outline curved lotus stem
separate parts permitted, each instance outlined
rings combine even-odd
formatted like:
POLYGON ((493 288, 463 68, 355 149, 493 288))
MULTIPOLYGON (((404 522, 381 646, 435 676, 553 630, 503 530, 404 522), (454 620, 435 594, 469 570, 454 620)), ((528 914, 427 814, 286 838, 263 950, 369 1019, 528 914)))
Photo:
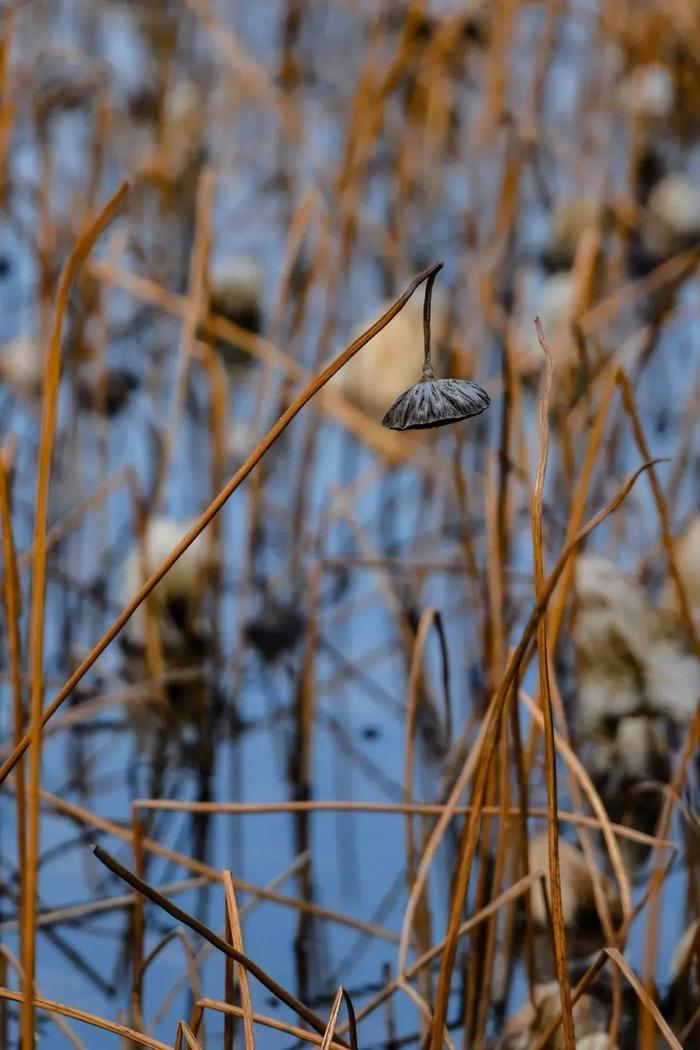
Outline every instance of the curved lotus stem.
POLYGON ((422 376, 422 380, 430 380, 434 378, 431 354, 431 312, 432 290, 434 282, 438 272, 442 268, 442 264, 430 274, 426 281, 423 314, 424 348, 424 360, 422 376))

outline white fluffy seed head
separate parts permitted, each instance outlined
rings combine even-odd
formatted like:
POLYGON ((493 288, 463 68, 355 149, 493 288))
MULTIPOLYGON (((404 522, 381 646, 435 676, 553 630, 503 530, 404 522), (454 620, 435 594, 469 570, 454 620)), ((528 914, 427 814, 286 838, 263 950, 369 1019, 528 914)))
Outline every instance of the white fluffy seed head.
MULTIPOLYGON (((576 1041, 576 1050, 608 1050, 608 1033, 604 1031, 589 1034, 576 1041)), ((613 1045, 612 1050, 618 1050, 617 1046, 613 1045)))
POLYGON ((44 371, 44 357, 42 348, 27 336, 21 335, 7 343, 0 349, 0 382, 7 385, 17 394, 30 400, 37 398, 41 394, 44 371))
MULTIPOLYGON (((359 406, 371 416, 381 419, 397 398, 421 378, 424 352, 423 341, 423 298, 418 291, 401 311, 329 381, 329 385, 359 406)), ((437 339, 443 327, 442 297, 434 290, 432 305, 433 361, 437 358, 437 339)), ((392 304, 387 300, 354 332, 354 338, 367 329, 392 304)))
POLYGON ((604 721, 642 711, 669 717, 682 725, 694 714, 700 691, 700 664, 690 652, 677 626, 653 608, 642 586, 608 559, 595 556, 582 556, 577 562, 574 587, 576 604, 574 639, 577 657, 578 685, 578 716, 581 730, 593 733, 604 721))
POLYGON ((638 669, 640 634, 646 637, 648 604, 644 590, 608 559, 596 556, 582 556, 577 561, 574 581, 575 615, 573 636, 576 650, 578 681, 578 700, 577 717, 580 730, 593 733, 610 717, 620 717, 636 710, 644 703, 638 669))
POLYGON ((692 237, 700 234, 700 184, 682 172, 675 172, 667 175, 656 184, 649 195, 648 209, 652 216, 662 224, 672 234, 679 237, 692 237))
POLYGON ((172 85, 166 93, 164 103, 164 123, 166 130, 166 134, 176 134, 199 133, 203 124, 204 112, 202 96, 199 88, 193 81, 187 78, 179 78, 172 85))
MULTIPOLYGON (((507 1019, 502 1036, 497 1045, 497 1050, 529 1050, 537 1041, 551 1020, 559 1014, 561 1006, 561 993, 557 981, 552 981, 545 984, 536 984, 533 989, 533 1002, 528 998, 523 1006, 518 1012, 507 1019)), ((573 1005, 573 1014, 575 1033, 578 1039, 585 1039, 593 1032, 603 1027, 606 1021, 606 1007, 592 996, 585 994, 573 1005)), ((549 1050, 564 1050, 563 1034, 560 1027, 547 1044, 549 1050)))
MULTIPOLYGON (((566 928, 575 928, 581 915, 595 915, 595 899, 591 872, 582 851, 560 839, 559 845, 563 915, 566 928)), ((549 899, 549 873, 547 832, 543 832, 529 840, 529 865, 531 871, 540 870, 546 873, 547 895, 549 899)), ((531 893, 533 920, 538 926, 547 927, 549 923, 548 910, 540 880, 531 893)), ((610 879, 606 874, 598 872, 614 921, 621 911, 619 897, 610 879)))
POLYGON ((659 120, 668 116, 673 106, 675 91, 675 87, 672 75, 666 67, 658 63, 636 66, 620 83, 618 96, 622 106, 628 113, 659 120))
MULTIPOLYGON (((172 600, 184 603, 190 608, 193 623, 198 613, 203 595, 205 580, 215 561, 215 557, 210 548, 210 539, 203 533, 191 544, 152 592, 152 599, 156 612, 161 612, 172 600)), ((139 543, 135 545, 129 554, 125 565, 122 584, 122 600, 125 605, 133 598, 148 577, 159 567, 194 524, 195 519, 178 520, 159 515, 148 522, 144 539, 146 560, 143 567, 139 543)), ((127 626, 130 633, 143 639, 145 626, 145 613, 143 603, 137 610, 127 626)))
POLYGON ((641 781, 653 778, 659 766, 668 759, 670 747, 664 719, 650 718, 644 715, 622 717, 617 726, 612 768, 622 769, 626 778, 632 781, 641 781))
POLYGON ((232 255, 221 258, 212 265, 209 276, 212 303, 212 307, 218 312, 231 319, 259 311, 263 289, 263 271, 255 260, 245 255, 232 255))

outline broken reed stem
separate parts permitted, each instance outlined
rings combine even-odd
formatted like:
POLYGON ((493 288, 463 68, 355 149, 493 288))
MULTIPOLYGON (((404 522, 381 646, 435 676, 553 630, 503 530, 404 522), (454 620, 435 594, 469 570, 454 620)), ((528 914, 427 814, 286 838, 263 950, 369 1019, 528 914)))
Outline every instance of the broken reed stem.
MULTIPOLYGON (((545 767, 548 810, 548 844, 552 930, 557 977, 560 986, 565 1050, 575 1050, 575 1039, 569 979, 559 857, 559 845, 556 761, 553 714, 548 661, 546 618, 542 617, 537 626, 537 646, 540 702, 544 719, 545 767)), ((552 354, 545 340, 543 329, 539 317, 534 320, 538 339, 546 359, 546 365, 539 407, 540 451, 532 502, 532 531, 535 595, 539 593, 544 584, 544 561, 542 519, 543 494, 548 456, 549 434, 549 406, 554 370, 552 354)))
POLYGON ((197 919, 175 905, 144 881, 135 875, 114 859, 107 851, 96 845, 91 848, 96 857, 117 876, 129 884, 138 892, 152 901, 178 921, 188 926, 228 957, 246 968, 264 987, 296 1013, 320 1034, 325 1032, 325 1023, 298 999, 280 985, 252 960, 216 934, 197 919))
POLYGON ((36 894, 39 852, 39 790, 40 786, 42 731, 45 720, 42 712, 43 696, 43 643, 46 579, 48 494, 57 412, 62 326, 71 287, 80 268, 101 233, 115 215, 128 189, 128 184, 124 182, 94 220, 85 228, 71 252, 60 279, 56 300, 51 334, 46 357, 35 507, 34 554, 29 634, 30 712, 30 730, 21 740, 21 754, 29 746, 29 775, 27 861, 24 873, 24 918, 22 934, 23 1000, 21 1015, 22 1043, 24 1050, 32 1050, 35 1038, 33 997, 35 966, 36 918, 36 894))
MULTIPOLYGON (((184 552, 207 526, 234 492, 253 470, 296 415, 335 374, 400 312, 418 287, 440 264, 434 264, 417 275, 404 292, 381 317, 355 340, 324 370, 312 381, 279 418, 265 437, 161 565, 151 576, 69 678, 63 687, 43 712, 37 712, 39 730, 45 725, 142 603, 184 552)), ((0 769, 0 785, 29 745, 31 734, 26 734, 0 769)))

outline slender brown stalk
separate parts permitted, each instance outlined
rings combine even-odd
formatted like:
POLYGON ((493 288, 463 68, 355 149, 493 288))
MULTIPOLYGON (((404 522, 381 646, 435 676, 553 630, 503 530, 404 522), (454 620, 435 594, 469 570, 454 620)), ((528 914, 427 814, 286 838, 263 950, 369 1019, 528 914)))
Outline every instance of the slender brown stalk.
POLYGON ((60 377, 60 346, 62 327, 70 290, 79 270, 100 234, 115 215, 128 189, 125 182, 92 222, 83 231, 70 256, 61 277, 57 294, 51 335, 46 360, 36 496, 33 573, 29 636, 30 703, 30 730, 21 740, 21 754, 29 746, 29 775, 27 861, 24 882, 24 921, 22 933, 22 963, 24 974, 22 1016, 22 1036, 23 1050, 32 1050, 34 1043, 34 1020, 33 995, 35 964, 36 924, 36 893, 39 847, 39 798, 41 755, 41 732, 46 719, 42 711, 43 697, 43 641, 46 579, 48 495, 60 377))
MULTIPOLYGON (((19 620, 21 609, 21 596, 11 515, 11 499, 8 477, 10 462, 9 449, 0 451, 0 516, 2 527, 2 539, 4 572, 3 579, 3 593, 12 696, 12 712, 13 742, 16 747, 23 734, 24 722, 21 675, 21 641, 19 627, 19 620)), ((26 801, 24 763, 19 761, 16 770, 16 783, 17 865, 22 876, 25 870, 26 859, 26 801)), ((20 914, 24 914, 24 877, 20 877, 19 906, 20 914)))
MULTIPOLYGON (((537 629, 537 641, 540 702, 544 718, 546 783, 548 808, 548 843, 552 928, 557 975, 561 996, 565 1050, 575 1050, 575 1037, 572 1010, 560 874, 556 760, 553 714, 549 674, 546 621, 541 617, 537 629)), ((549 428, 548 416, 554 368, 552 354, 546 342, 540 319, 536 318, 535 323, 538 339, 547 360, 539 410, 540 434, 540 456, 536 474, 532 505, 532 537, 536 596, 544 586, 544 558, 542 524, 542 504, 548 454, 549 428)))
MULTIPOLYGON (((233 880, 229 871, 223 871, 223 881, 226 903, 227 921, 232 944, 239 953, 243 954, 243 946, 242 931, 233 880)), ((255 1050, 255 1038, 252 1005, 248 976, 245 966, 239 964, 238 971, 241 1003, 243 1011, 244 1042, 245 1050, 255 1050)))
MULTIPOLYGON (((138 593, 81 663, 43 713, 37 711, 37 725, 41 728, 45 725, 146 598, 184 552, 195 540, 263 457, 296 415, 332 377, 400 312, 417 288, 440 264, 433 264, 415 277, 406 290, 380 318, 354 341, 324 370, 315 378, 280 417, 265 437, 167 558, 145 583, 138 593)), ((31 736, 27 733, 0 769, 0 784, 29 745, 31 736)))
MULTIPOLYGON (((478 840, 482 804, 484 798, 490 762, 497 738, 499 721, 508 695, 521 670, 521 666, 540 619, 546 612, 547 606, 568 561, 588 534, 620 506, 640 474, 647 470, 650 464, 643 464, 623 486, 610 503, 595 515, 573 539, 566 544, 552 572, 545 582, 516 647, 512 653, 501 684, 491 704, 485 720, 483 734, 480 738, 479 764, 472 794, 472 808, 460 837, 458 862, 453 881, 453 892, 448 921, 447 941, 439 977, 430 1050, 440 1050, 454 964, 459 923, 468 885, 468 879, 478 840)), ((426 871, 421 875, 420 868, 412 896, 407 908, 408 915, 417 890, 425 879, 426 871)), ((455 802, 465 785, 459 777, 453 793, 455 802)), ((442 834, 444 827, 443 821, 439 821, 434 832, 442 834)))

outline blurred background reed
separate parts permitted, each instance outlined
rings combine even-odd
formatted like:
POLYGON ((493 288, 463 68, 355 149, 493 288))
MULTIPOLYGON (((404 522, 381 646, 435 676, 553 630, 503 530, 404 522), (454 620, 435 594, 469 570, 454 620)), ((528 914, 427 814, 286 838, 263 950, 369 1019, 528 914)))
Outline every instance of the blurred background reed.
POLYGON ((699 830, 696 756, 700 686, 700 294, 700 10, 693 0, 27 0, 0 4, 0 509, 3 542, 0 676, 0 1048, 187 1047, 354 1045, 338 989, 355 1005, 359 1047, 484 1047, 514 1050, 693 1047, 700 1038, 699 830), (396 396, 421 378, 423 290, 311 400, 96 661, 93 647, 312 378, 386 310, 420 269, 444 259, 432 302, 435 374, 478 381, 493 402, 482 416, 436 430, 394 434, 380 423, 396 396), (91 853, 93 842, 246 955, 322 1020, 316 1027, 186 924, 138 896, 91 853), (571 541, 607 507, 578 546, 571 541))

